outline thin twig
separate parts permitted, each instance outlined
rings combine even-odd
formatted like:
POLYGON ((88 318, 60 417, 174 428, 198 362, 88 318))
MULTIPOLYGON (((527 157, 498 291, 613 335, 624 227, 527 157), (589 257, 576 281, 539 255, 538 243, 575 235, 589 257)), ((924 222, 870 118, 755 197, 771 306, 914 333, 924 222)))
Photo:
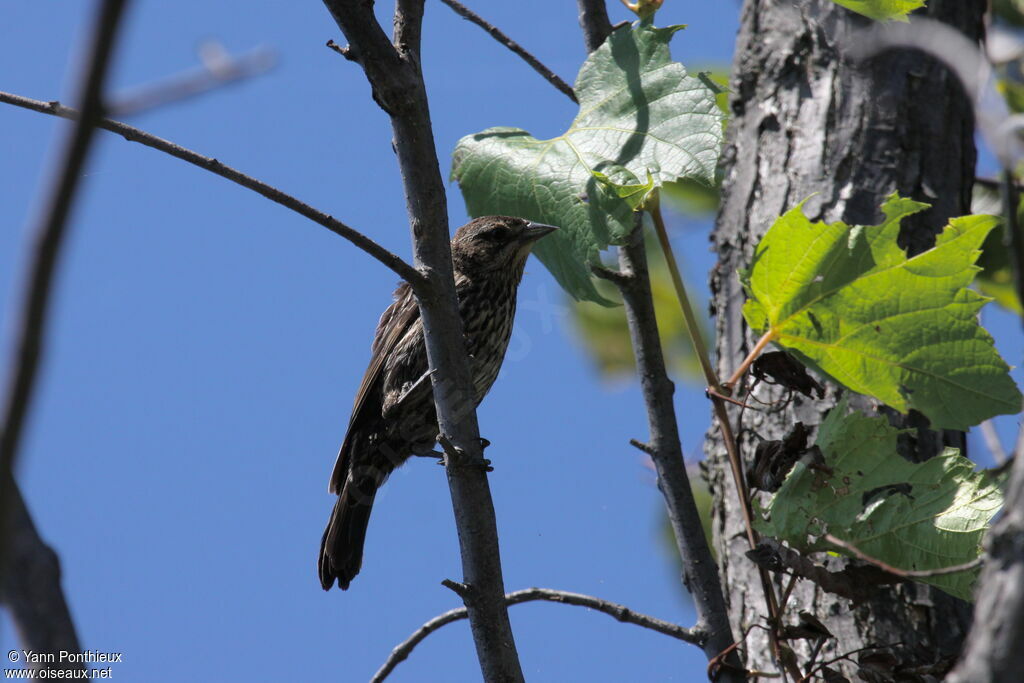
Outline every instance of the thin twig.
POLYGON ((202 66, 138 88, 116 97, 109 107, 111 117, 127 117, 151 109, 195 97, 226 85, 263 74, 273 68, 277 61, 276 52, 267 47, 259 47, 236 57, 230 56, 219 42, 209 42, 200 47, 199 55, 202 62, 202 66))
POLYGON ((656 194, 647 204, 646 208, 652 217, 655 228, 671 277, 689 335, 706 381, 707 385, 718 392, 722 390, 717 374, 713 368, 708 350, 704 340, 681 276, 660 210, 658 199, 656 194))
MULTIPOLYGON (((698 646, 706 636, 698 628, 687 628, 634 611, 623 605, 587 595, 543 588, 528 588, 505 595, 506 605, 510 606, 532 601, 547 601, 590 608, 613 617, 619 621, 640 626, 698 646)), ((397 665, 406 659, 415 647, 432 633, 452 622, 467 618, 467 609, 463 607, 448 611, 428 621, 394 649, 384 664, 371 679, 371 683, 379 683, 387 678, 397 665)))
POLYGON ((1007 454, 1003 448, 998 434, 991 419, 982 421, 979 426, 983 439, 997 466, 1004 464, 1007 460, 1007 454))
MULTIPOLYGON (((120 135, 130 142, 135 142, 170 155, 218 175, 255 192, 315 222, 346 239, 393 271, 417 290, 422 290, 426 283, 425 278, 412 266, 365 235, 327 214, 278 189, 222 163, 140 129, 121 122, 109 119, 102 119, 97 123, 98 127, 120 135)), ((78 120, 78 111, 62 105, 58 101, 44 102, 6 92, 0 92, 0 102, 71 120, 78 120)))
MULTIPOLYGON (((98 9, 83 72, 79 82, 78 95, 82 115, 65 140, 57 172, 45 194, 43 214, 31 234, 31 251, 27 258, 29 265, 15 326, 16 334, 4 395, 2 431, 0 435, 0 533, 6 532, 5 518, 12 495, 13 474, 23 428, 32 401, 37 373, 44 349, 48 309, 56 270, 72 205, 75 199, 97 123, 103 116, 103 92, 117 33, 126 4, 126 0, 102 0, 98 9)), ((6 540, 0 535, 0 586, 3 578, 6 540)))
POLYGON ((470 21, 486 31, 493 38, 520 57, 545 79, 574 102, 578 102, 572 87, 525 49, 499 29, 456 0, 440 0, 463 18, 470 21))
POLYGON ((967 563, 929 570, 910 570, 898 568, 888 564, 883 561, 868 555, 849 542, 840 539, 827 533, 823 536, 824 540, 847 551, 862 561, 866 562, 896 576, 908 579, 936 577, 970 571, 981 567, 983 563, 983 558, 979 557, 967 563))

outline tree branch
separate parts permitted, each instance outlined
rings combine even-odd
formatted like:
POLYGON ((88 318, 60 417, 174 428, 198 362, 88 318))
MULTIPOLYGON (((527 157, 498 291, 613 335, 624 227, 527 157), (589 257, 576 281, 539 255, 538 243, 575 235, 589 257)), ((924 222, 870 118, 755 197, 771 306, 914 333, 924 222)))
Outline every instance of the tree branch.
MULTIPOLYGON (((707 635, 698 628, 687 628, 634 611, 625 606, 587 595, 543 588, 530 588, 507 594, 504 599, 507 606, 533 601, 547 601, 590 608, 606 614, 622 622, 637 625, 689 643, 700 645, 707 635)), ((371 679, 371 683, 379 683, 387 678, 400 662, 405 660, 416 646, 432 633, 448 624, 468 617, 466 608, 457 608, 444 613, 425 623, 393 650, 384 664, 371 679)))
MULTIPOLYGON (((122 0, 103 0, 98 8, 83 71, 78 84, 78 96, 82 115, 65 140, 57 172, 45 194, 43 214, 32 232, 32 250, 28 257, 29 264, 18 315, 15 323, 16 337, 5 390, 3 423, 0 435, 0 530, 6 531, 5 517, 13 497, 13 472, 23 430, 33 396, 36 376, 43 352, 50 296, 68 219, 97 124, 103 116, 103 90, 117 32, 126 2, 122 0)), ((0 537, 0 572, 3 572, 6 540, 0 537)), ((0 586, 5 583, 0 573, 0 586)))
MULTIPOLYGON (((57 555, 40 537, 16 483, 12 481, 7 485, 11 495, 5 533, 8 549, 0 592, 0 602, 8 607, 24 648, 42 653, 80 652, 79 640, 62 590, 60 564, 57 555)), ((60 662, 58 657, 56 662, 37 665, 41 668, 58 669, 83 669, 85 665, 60 662)))
MULTIPOLYGON (((323 0, 352 47, 348 54, 362 66, 376 101, 390 116, 409 216, 415 264, 430 281, 430 296, 418 295, 439 429, 466 459, 483 462, 473 390, 455 290, 445 194, 434 143, 426 93, 421 73, 419 47, 423 0, 398 0, 395 13, 395 44, 390 43, 373 15, 373 3, 362 0, 323 0)), ((446 470, 460 543, 467 611, 484 681, 520 682, 523 677, 507 612, 494 510, 485 467, 455 467, 451 456, 446 455, 446 470)))
MULTIPOLYGON (((683 582, 693 597, 698 617, 698 625, 707 631, 708 637, 702 648, 710 661, 734 642, 716 564, 711 554, 692 492, 683 455, 673 401, 674 386, 667 374, 659 335, 651 290, 642 229, 639 222, 628 243, 619 247, 620 272, 629 277, 612 280, 621 291, 648 418, 650 437, 645 449, 650 455, 658 475, 658 486, 663 495, 683 567, 683 582)), ((722 669, 722 680, 742 680, 741 676, 729 665, 722 669)), ((737 655, 733 652, 725 662, 738 668, 740 663, 737 655)))
MULTIPOLYGON (((718 570, 705 536, 686 470, 673 401, 674 388, 665 366, 652 295, 640 214, 637 214, 637 224, 627 243, 618 248, 619 270, 615 277, 609 272, 598 273, 614 283, 621 292, 648 417, 650 437, 645 450, 650 454, 658 476, 658 486, 665 499, 667 511, 683 566, 683 583, 693 596, 699 624, 709 636, 702 647, 709 662, 727 652, 721 672, 721 681, 739 681, 744 679, 737 652, 729 649, 734 642, 718 570)), ((581 24, 588 51, 597 49, 612 30, 603 0, 578 0, 581 24)))
POLYGON ((456 0, 441 0, 463 18, 468 20, 482 28, 497 41, 520 57, 545 79, 574 102, 578 102, 572 87, 534 56, 496 27, 456 0))
POLYGON ((593 52, 602 44, 613 29, 608 16, 605 0, 577 0, 579 12, 579 22, 584 35, 584 41, 588 53, 593 52))
MULTIPOLYGON (((418 290, 423 288, 426 280, 415 268, 365 235, 327 214, 276 188, 222 163, 216 159, 205 156, 128 124, 108 119, 101 119, 96 126, 121 136, 125 139, 165 153, 213 173, 255 192, 317 223, 345 239, 386 266, 418 290)), ((5 92, 0 92, 0 102, 71 120, 78 120, 78 111, 62 105, 58 101, 44 102, 5 92)))

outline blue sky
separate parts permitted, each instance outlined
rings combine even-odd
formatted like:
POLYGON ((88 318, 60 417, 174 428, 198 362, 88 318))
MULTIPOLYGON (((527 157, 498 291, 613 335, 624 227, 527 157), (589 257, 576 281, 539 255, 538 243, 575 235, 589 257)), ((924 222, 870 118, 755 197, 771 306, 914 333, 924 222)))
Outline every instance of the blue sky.
MULTIPOLYGON (((395 644, 429 618, 459 603, 439 581, 461 576, 445 472, 428 460, 413 462, 395 474, 377 499, 362 572, 347 593, 321 591, 314 571, 319 540, 334 498, 325 489, 379 314, 389 302, 396 276, 335 235, 237 186, 161 154, 102 132, 87 174, 61 270, 46 364, 21 459, 19 478, 41 532, 61 555, 67 591, 84 647, 124 653, 113 674, 119 680, 367 680, 395 644)), ((508 590, 540 586, 590 593, 688 626, 694 619, 660 538, 661 501, 650 471, 626 441, 647 436, 638 388, 601 382, 572 330, 561 291, 535 259, 522 284, 516 330, 501 377, 479 412, 482 433, 494 443, 488 451, 508 590)), ((398 254, 410 254, 404 203, 385 116, 373 103, 360 70, 323 46, 327 39, 344 40, 320 2, 147 2, 132 3, 113 75, 114 93, 193 67, 198 43, 215 38, 237 53, 262 44, 277 49, 282 63, 272 73, 193 100, 135 116, 130 122, 273 183, 360 229, 398 254)), ((560 133, 575 114, 573 104, 478 29, 431 0, 424 33, 424 62, 442 171, 459 137, 493 125, 517 125, 542 138, 560 133)), ((530 681, 689 681, 703 676, 704 658, 695 647, 574 607, 530 603, 510 611, 525 671, 530 681)), ((66 98, 92 3, 13 2, 4 3, 0 88, 44 100, 66 98)), ((40 182, 50 170, 62 124, 40 114, 0 107, 0 202, 8 219, 0 233, 0 304, 7 322, 20 278, 27 226, 36 214, 40 182)), ((574 2, 471 3, 570 82, 584 57, 574 2)), ((739 4, 669 2, 658 22, 690 24, 672 43, 675 58, 696 67, 730 60, 739 4)), ((431 635, 394 674, 394 681, 473 681, 479 675, 466 622, 431 635)), ((688 458, 698 458, 709 411, 698 387, 681 387, 677 400, 688 458)), ((702 276, 712 264, 705 221, 676 233, 688 271, 702 276)), ((447 195, 453 228, 467 218, 456 186, 447 195)), ((0 622, 0 651, 17 646, 7 620, 0 622)), ((1020 357, 1018 339, 1004 352, 1012 364, 1020 357)), ((608 3, 615 21, 628 18, 620 4, 608 3)))

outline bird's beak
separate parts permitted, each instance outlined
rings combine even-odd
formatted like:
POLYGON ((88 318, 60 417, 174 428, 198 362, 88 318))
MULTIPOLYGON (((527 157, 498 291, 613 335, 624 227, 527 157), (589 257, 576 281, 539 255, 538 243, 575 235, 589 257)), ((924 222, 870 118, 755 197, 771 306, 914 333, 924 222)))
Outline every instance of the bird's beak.
POLYGON ((522 241, 532 243, 558 229, 556 226, 537 223, 529 221, 521 237, 522 241))

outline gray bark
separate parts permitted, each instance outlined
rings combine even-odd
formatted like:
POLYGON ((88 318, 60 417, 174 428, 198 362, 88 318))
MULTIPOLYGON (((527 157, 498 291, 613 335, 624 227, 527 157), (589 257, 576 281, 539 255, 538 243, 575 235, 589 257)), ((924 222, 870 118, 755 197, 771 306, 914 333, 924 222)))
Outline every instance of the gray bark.
MULTIPOLYGON (((776 217, 811 195, 804 208, 810 218, 861 224, 878 223, 882 199, 893 191, 932 204, 932 209, 905 221, 900 241, 914 253, 928 248, 948 217, 968 213, 975 158, 972 109, 955 78, 940 64, 918 52, 888 52, 858 66, 842 56, 858 40, 856 32, 872 23, 826 0, 745 0, 731 84, 732 117, 723 162, 725 172, 721 207, 713 240, 720 259, 712 275, 713 307, 717 319, 719 376, 728 377, 755 343, 742 318, 743 294, 735 270, 748 265, 754 247, 776 217)), ((819 662, 870 644, 895 644, 891 651, 902 665, 948 667, 959 651, 970 620, 969 606, 919 583, 877 588, 873 599, 855 607, 801 579, 789 601, 783 622, 794 623, 799 610, 810 610, 838 637, 826 645, 819 662)), ((708 434, 709 478, 715 497, 715 534, 734 634, 763 621, 766 608, 755 566, 743 555, 748 549, 735 489, 717 432, 708 434)), ((836 399, 836 388, 830 385, 825 400, 815 401, 799 396, 782 410, 744 411, 742 429, 738 429, 741 451, 749 460, 758 438, 779 439, 797 419, 816 426, 836 399)), ((973 39, 981 38, 985 3, 978 0, 930 0, 926 13, 960 29, 973 39)), ((962 434, 934 434, 921 428, 903 444, 907 458, 929 458, 943 441, 962 446, 962 434)), ((747 638, 744 651, 748 667, 775 672, 765 633, 756 628, 747 638)), ((782 398, 779 390, 762 385, 755 394, 764 402, 782 398)), ((836 664, 847 676, 858 677, 855 663, 836 664)), ((845 560, 817 558, 834 568, 845 566, 845 560)), ((796 648, 802 662, 808 651, 796 648)), ((739 409, 729 408, 734 422, 739 409)))
POLYGON ((986 540, 987 562, 979 583, 974 625, 967 641, 963 657, 948 680, 953 683, 1017 682, 1024 671, 1024 649, 1020 645, 1024 640, 1024 460, 1018 456, 1014 463, 1004 514, 986 540))

